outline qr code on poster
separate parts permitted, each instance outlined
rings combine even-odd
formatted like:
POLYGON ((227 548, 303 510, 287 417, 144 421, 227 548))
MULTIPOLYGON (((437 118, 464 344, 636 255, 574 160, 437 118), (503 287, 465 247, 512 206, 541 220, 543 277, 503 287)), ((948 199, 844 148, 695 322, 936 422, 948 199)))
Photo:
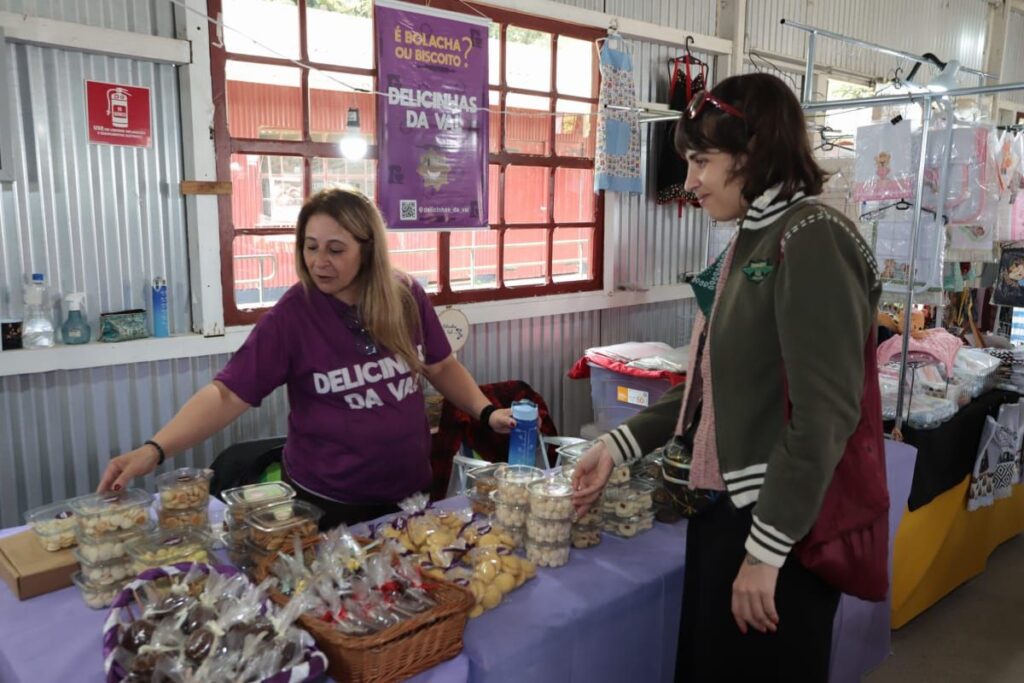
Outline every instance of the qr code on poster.
POLYGON ((400 208, 400 220, 407 221, 416 219, 418 214, 417 200, 399 200, 400 208))

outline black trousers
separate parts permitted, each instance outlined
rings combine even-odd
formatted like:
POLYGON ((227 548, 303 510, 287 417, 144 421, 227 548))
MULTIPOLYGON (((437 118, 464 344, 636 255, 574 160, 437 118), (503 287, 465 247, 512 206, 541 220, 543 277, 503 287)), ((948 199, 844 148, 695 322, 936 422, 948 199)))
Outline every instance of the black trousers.
POLYGON ((731 612, 732 585, 746 554, 744 546, 752 521, 751 507, 738 511, 724 494, 714 505, 688 524, 684 592, 675 681, 689 683, 729 683, 777 681, 781 683, 828 683, 833 623, 840 593, 806 569, 791 555, 781 569, 776 587, 775 603, 779 618, 777 632, 765 634, 749 629, 745 636, 739 631, 731 612))
POLYGON ((332 529, 343 523, 350 526, 358 523, 372 520, 387 514, 397 513, 400 509, 396 504, 385 503, 377 504, 346 504, 326 499, 306 490, 290 478, 282 461, 282 479, 295 489, 297 498, 313 504, 325 512, 319 523, 321 531, 332 529))

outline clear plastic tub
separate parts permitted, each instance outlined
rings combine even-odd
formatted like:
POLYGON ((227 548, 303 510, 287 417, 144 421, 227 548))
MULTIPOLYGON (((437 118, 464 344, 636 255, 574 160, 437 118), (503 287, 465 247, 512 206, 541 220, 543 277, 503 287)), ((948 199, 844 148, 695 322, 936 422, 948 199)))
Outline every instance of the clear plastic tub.
POLYGON ((590 373, 591 395, 596 426, 600 432, 608 432, 649 406, 654 405, 671 386, 670 380, 662 378, 645 378, 619 373, 588 362, 590 373))
POLYGON ((70 504, 78 519, 79 537, 99 537, 116 532, 144 527, 149 521, 149 510, 153 497, 150 493, 140 489, 131 488, 118 492, 107 492, 88 495, 73 499, 70 504))
POLYGON ((466 495, 470 500, 474 511, 483 514, 491 514, 493 510, 493 505, 490 498, 490 494, 497 489, 497 482, 496 473, 503 465, 498 464, 478 467, 468 470, 466 476, 468 485, 466 495))
POLYGON ((525 524, 521 526, 509 526, 495 523, 494 527, 495 531, 506 536, 512 544, 513 549, 522 548, 525 540, 526 532, 525 524))
POLYGON ((530 515, 527 520, 526 527, 527 537, 535 542, 565 544, 571 539, 573 526, 570 519, 558 520, 541 518, 530 515))
POLYGON ((97 609, 103 609, 109 607, 124 586, 124 582, 107 586, 102 586, 90 583, 83 576, 81 572, 77 572, 72 577, 73 583, 78 587, 85 602, 90 608, 97 609))
POLYGON ((82 555, 80 549, 75 549, 74 554, 80 565, 81 575, 86 582, 98 587, 105 587, 115 585, 122 585, 135 576, 131 559, 126 557, 100 562, 91 562, 82 555))
POLYGON ((529 507, 525 501, 521 503, 510 503, 505 501, 500 491, 495 491, 491 493, 491 498, 494 504, 494 513, 493 518, 495 522, 504 527, 521 527, 525 526, 529 507))
POLYGON ((210 529, 208 504, 204 503, 191 508, 173 508, 161 507, 158 511, 158 524, 161 528, 170 530, 175 529, 194 528, 206 531, 210 529))
POLYGON ((296 535, 303 541, 315 539, 319 533, 319 521, 323 515, 323 510, 303 500, 291 500, 285 502, 257 509, 247 517, 247 522, 251 529, 250 541, 256 546, 269 551, 276 551, 285 546, 291 546, 296 535))
POLYGON ((127 553, 125 544, 152 531, 154 526, 151 520, 144 526, 96 537, 92 537, 80 535, 77 538, 79 544, 77 552, 88 562, 99 563, 125 557, 127 553))
POLYGON ((527 538, 525 544, 526 557, 540 567, 559 567, 565 565, 568 561, 570 553, 570 549, 568 543, 560 544, 551 544, 539 543, 527 538))
POLYGON ((571 520, 573 516, 573 507, 571 497, 573 491, 571 481, 567 478, 559 476, 533 482, 528 488, 530 515, 534 517, 552 520, 571 520))
POLYGON ((156 480, 162 509, 190 509, 200 506, 207 507, 209 500, 209 489, 213 471, 209 469, 201 469, 185 467, 158 476, 156 480))
POLYGON ((592 547, 600 544, 601 540, 601 529, 599 524, 597 525, 577 525, 572 528, 571 537, 571 544, 573 548, 580 549, 592 547))
POLYGON ((602 515, 606 517, 615 517, 627 519, 653 510, 653 502, 652 498, 653 488, 646 484, 632 482, 628 485, 614 487, 610 486, 606 488, 601 499, 600 508, 602 515))
POLYGON ((629 518, 623 518, 616 515, 606 516, 602 523, 602 530, 617 536, 624 538, 630 538, 653 527, 654 517, 653 513, 648 512, 644 514, 639 515, 629 518))
POLYGON ((53 552, 76 545, 76 530, 77 520, 68 500, 30 509, 25 516, 26 521, 35 533, 43 547, 48 551, 53 552))
POLYGON ((188 529, 175 531, 157 530, 125 543, 125 549, 133 561, 133 568, 136 574, 150 568, 159 567, 182 562, 207 562, 212 541, 209 535, 201 531, 188 529))
POLYGON ((225 519, 228 523, 230 528, 237 528, 237 525, 245 524, 247 516, 253 511, 261 507, 294 499, 296 494, 293 488, 284 482, 269 482, 232 488, 222 492, 221 497, 227 508, 225 519))
POLYGON ((512 505, 527 504, 529 498, 528 485, 544 477, 543 471, 539 468, 523 465, 506 465, 499 468, 496 473, 497 485, 497 491, 504 502, 512 505))

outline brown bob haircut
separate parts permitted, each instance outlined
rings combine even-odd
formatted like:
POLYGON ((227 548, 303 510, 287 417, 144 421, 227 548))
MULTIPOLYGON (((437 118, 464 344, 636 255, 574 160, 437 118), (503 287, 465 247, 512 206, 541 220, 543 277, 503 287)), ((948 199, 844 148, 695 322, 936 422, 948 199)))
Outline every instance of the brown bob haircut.
POLYGON ((703 152, 714 151, 726 152, 737 157, 738 163, 733 176, 743 178, 742 195, 748 203, 773 186, 782 184, 778 199, 788 199, 801 189, 809 196, 821 194, 826 175, 813 158, 802 109, 795 95, 781 79, 769 74, 757 73, 726 78, 709 92, 713 97, 741 111, 746 119, 724 112, 708 101, 694 120, 684 112, 675 128, 674 144, 679 154, 684 157, 687 151, 703 152))

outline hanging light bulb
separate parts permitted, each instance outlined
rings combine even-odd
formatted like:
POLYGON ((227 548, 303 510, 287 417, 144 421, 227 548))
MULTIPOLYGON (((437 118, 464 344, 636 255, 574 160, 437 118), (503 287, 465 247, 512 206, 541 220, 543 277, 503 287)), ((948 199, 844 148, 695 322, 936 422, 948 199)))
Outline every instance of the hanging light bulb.
POLYGON ((928 83, 927 88, 934 92, 945 92, 958 88, 956 77, 961 67, 959 60, 950 60, 942 69, 940 73, 928 83))
POLYGON ((360 117, 358 108, 348 108, 347 115, 346 131, 339 143, 339 147, 342 155, 345 159, 352 160, 360 160, 366 157, 368 146, 366 140, 362 135, 360 131, 360 117))

